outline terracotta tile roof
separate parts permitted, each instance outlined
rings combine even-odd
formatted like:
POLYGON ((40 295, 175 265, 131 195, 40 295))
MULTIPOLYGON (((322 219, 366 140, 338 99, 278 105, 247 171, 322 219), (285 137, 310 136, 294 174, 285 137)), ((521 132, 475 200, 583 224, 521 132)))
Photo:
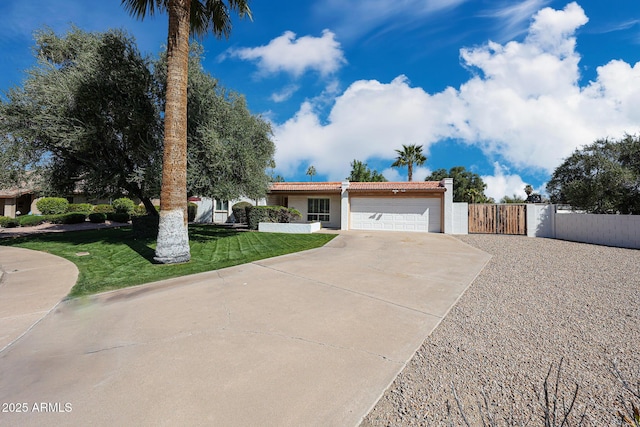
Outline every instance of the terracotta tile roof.
POLYGON ((271 184, 270 192, 334 192, 341 193, 341 182, 279 182, 271 184))
MULTIPOLYGON (((350 192, 355 191, 392 191, 396 190, 404 192, 409 191, 431 191, 435 192, 446 191, 439 181, 419 181, 417 182, 350 182, 348 189, 350 192)), ((279 182, 271 184, 270 192, 335 192, 340 193, 342 182, 279 182)))
POLYGON ((353 182, 349 184, 349 192, 358 191, 391 191, 395 190, 404 191, 444 191, 444 188, 439 181, 418 181, 414 182, 353 182))

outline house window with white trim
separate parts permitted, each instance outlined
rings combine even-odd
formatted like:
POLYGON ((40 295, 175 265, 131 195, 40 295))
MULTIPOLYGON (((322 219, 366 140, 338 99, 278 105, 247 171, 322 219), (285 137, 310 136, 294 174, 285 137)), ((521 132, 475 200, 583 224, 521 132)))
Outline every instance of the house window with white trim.
POLYGON ((320 199, 313 199, 309 198, 308 201, 307 217, 307 221, 315 221, 330 222, 330 217, 329 213, 330 211, 330 199, 326 198, 320 199))

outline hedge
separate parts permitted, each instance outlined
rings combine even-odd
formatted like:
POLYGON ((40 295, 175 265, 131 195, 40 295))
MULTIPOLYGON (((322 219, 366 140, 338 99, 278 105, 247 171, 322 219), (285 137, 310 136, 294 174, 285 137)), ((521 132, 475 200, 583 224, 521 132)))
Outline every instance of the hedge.
POLYGON ((134 212, 135 208, 135 203, 131 199, 124 197, 126 198, 120 198, 113 201, 112 204, 114 211, 118 213, 130 215, 134 212))
POLYGON ((252 206, 251 203, 243 201, 237 203, 232 206, 232 212, 236 223, 243 224, 247 223, 247 209, 252 206))
POLYGON ((19 226, 20 225, 17 219, 4 216, 0 216, 0 227, 7 228, 14 228, 19 226))
POLYGON ((19 224, 21 227, 25 227, 36 226, 46 222, 47 220, 47 216, 37 215, 23 215, 25 216, 18 217, 17 220, 19 224))
POLYGON ((300 212, 296 210, 280 206, 251 206, 246 208, 247 210, 247 214, 248 228, 252 230, 257 230, 259 222, 288 223, 295 219, 299 219, 301 216, 300 212))
POLYGON ((198 205, 197 204, 192 202, 188 202, 188 210, 187 208, 188 216, 188 222, 194 222, 197 214, 198 205))
POLYGON ((74 213, 70 213, 63 215, 62 216, 62 223, 65 224, 75 224, 84 223, 87 217, 84 213, 80 213, 76 212, 74 213))
POLYGON ((79 204, 69 204, 67 207, 66 212, 69 213, 83 213, 87 215, 91 213, 93 210, 93 205, 92 205, 88 203, 83 203, 79 204))
POLYGON ((107 218, 112 221, 120 223, 127 223, 131 218, 129 214, 128 213, 114 212, 112 213, 107 214, 107 218))
POLYGON ((107 214, 115 212, 114 207, 108 204, 99 204, 94 207, 93 210, 94 213, 103 213, 107 214))
POLYGON ((91 223, 104 223, 106 220, 107 215, 104 213, 98 213, 94 212, 94 213, 89 214, 88 218, 91 223))
POLYGON ((67 208, 69 204, 67 200, 63 198, 53 197, 45 197, 37 201, 36 205, 39 211, 44 215, 50 215, 63 214, 67 212, 67 208))

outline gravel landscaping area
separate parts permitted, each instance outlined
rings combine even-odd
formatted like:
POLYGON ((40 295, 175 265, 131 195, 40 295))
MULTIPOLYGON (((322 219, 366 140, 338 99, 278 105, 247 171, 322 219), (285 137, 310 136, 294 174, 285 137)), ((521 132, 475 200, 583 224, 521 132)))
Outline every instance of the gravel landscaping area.
POLYGON ((457 237, 462 241, 490 253, 493 258, 456 305, 417 352, 360 426, 389 426, 486 425, 510 426, 515 425, 562 425, 562 404, 569 406, 577 386, 577 396, 568 420, 572 426, 577 425, 583 415, 583 426, 622 425, 616 413, 625 404, 640 404, 640 251, 521 236, 470 235, 457 237), (544 424, 545 407, 553 410, 553 396, 559 399, 556 407, 559 418, 553 423, 544 424), (639 396, 629 393, 615 376, 617 370, 639 396), (544 400, 544 383, 549 372, 548 384, 549 405, 544 400))

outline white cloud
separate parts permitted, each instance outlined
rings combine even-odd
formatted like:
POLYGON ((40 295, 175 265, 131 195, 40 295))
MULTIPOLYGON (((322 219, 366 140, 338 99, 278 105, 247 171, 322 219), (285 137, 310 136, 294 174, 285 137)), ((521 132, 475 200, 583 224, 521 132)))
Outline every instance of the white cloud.
POLYGON ((530 20, 533 14, 548 4, 551 0, 526 0, 519 2, 514 2, 509 0, 506 5, 487 12, 481 15, 486 17, 497 18, 501 28, 500 32, 503 39, 512 39, 526 31, 527 24, 530 20))
POLYGON ((275 127, 277 147, 276 160, 284 175, 293 171, 300 159, 310 159, 333 179, 341 179, 349 173, 349 160, 375 157, 393 159, 394 149, 404 144, 422 144, 427 153, 430 145, 442 139, 453 138, 478 147, 487 155, 515 168, 526 168, 549 173, 576 148, 601 137, 615 137, 640 131, 640 63, 633 66, 622 61, 614 61, 597 68, 597 78, 582 88, 579 84, 579 55, 575 50, 575 30, 588 21, 584 11, 575 3, 571 3, 562 10, 543 9, 534 16, 526 39, 522 42, 511 42, 504 45, 491 42, 484 46, 461 50, 461 56, 466 66, 476 74, 457 89, 449 88, 431 95, 418 87, 412 87, 406 77, 400 76, 388 83, 371 80, 355 81, 338 97, 325 120, 312 100, 305 102, 295 116, 275 127))
POLYGON ((279 92, 273 93, 270 98, 276 103, 283 102, 287 100, 299 89, 299 85, 292 84, 285 87, 279 92))
POLYGON ((323 19, 331 19, 334 23, 333 27, 342 38, 355 39, 374 30, 379 31, 385 31, 391 28, 399 26, 406 28, 414 24, 424 25, 424 18, 455 8, 470 0, 352 0, 348 1, 340 0, 325 0, 316 2, 315 11, 323 19))
POLYGON ((494 175, 490 176, 482 176, 483 181, 487 184, 487 188, 484 194, 498 202, 505 196, 510 196, 516 195, 523 198, 526 198, 526 194, 524 191, 526 184, 518 174, 510 174, 508 168, 494 161, 494 175))
POLYGON ((394 168, 387 168, 382 171, 382 175, 389 181, 395 182, 400 181, 406 181, 406 175, 404 176, 401 175, 399 170, 394 168))
POLYGON ((289 73, 297 78, 306 72, 312 70, 319 72, 324 77, 337 71, 346 61, 339 42, 335 38, 335 33, 325 29, 321 37, 305 36, 297 38, 295 33, 287 31, 282 35, 270 41, 267 45, 250 48, 229 49, 221 58, 236 57, 243 60, 256 61, 261 72, 267 74, 274 74, 282 72, 289 73))

